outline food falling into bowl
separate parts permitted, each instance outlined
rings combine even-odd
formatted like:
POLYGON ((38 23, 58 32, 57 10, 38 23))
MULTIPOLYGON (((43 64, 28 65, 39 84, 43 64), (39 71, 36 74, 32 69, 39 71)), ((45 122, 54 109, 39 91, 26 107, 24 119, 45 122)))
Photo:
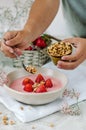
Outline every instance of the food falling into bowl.
POLYGON ((34 74, 38 71, 37 70, 35 66, 28 65, 30 66, 26 66, 26 71, 30 73, 34 74))
POLYGON ((53 44, 48 47, 47 51, 51 59, 56 66, 58 62, 60 59, 61 61, 61 57, 66 55, 70 55, 72 52, 72 45, 68 42, 64 42, 60 41, 62 42, 57 42, 53 44))
POLYGON ((14 89, 14 90, 22 92, 41 93, 47 92, 59 89, 63 86, 62 85, 61 81, 55 78, 49 76, 45 76, 39 73, 40 74, 31 75, 19 78, 18 79, 13 81, 10 86, 10 88, 14 89))

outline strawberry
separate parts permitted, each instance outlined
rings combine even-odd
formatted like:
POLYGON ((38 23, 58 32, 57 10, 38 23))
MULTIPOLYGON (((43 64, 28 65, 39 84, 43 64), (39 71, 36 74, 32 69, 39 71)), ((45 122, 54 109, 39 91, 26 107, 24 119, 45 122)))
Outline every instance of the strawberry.
POLYGON ((29 84, 27 84, 24 86, 24 90, 28 92, 33 92, 33 88, 31 84, 27 83, 29 84))
POLYGON ((29 47, 24 50, 33 50, 33 48, 34 47, 30 46, 29 47))
POLYGON ((45 48, 47 45, 45 41, 40 37, 36 39, 35 42, 35 46, 39 47, 40 48, 45 48))
POLYGON ((30 78, 28 82, 28 83, 33 85, 34 83, 30 78))
POLYGON ((35 80, 36 83, 41 83, 39 82, 44 81, 45 83, 45 81, 44 77, 40 74, 38 74, 35 80))
POLYGON ((50 88, 53 87, 53 84, 50 78, 45 81, 45 86, 46 88, 50 88))
POLYGON ((47 92, 47 90, 44 85, 40 85, 36 90, 36 91, 34 92, 39 93, 47 92))
POLYGON ((29 82, 29 78, 25 78, 22 83, 24 85, 28 84, 29 82))
POLYGON ((34 83, 31 79, 27 78, 25 78, 22 83, 24 85, 28 84, 28 83, 33 85, 34 83))

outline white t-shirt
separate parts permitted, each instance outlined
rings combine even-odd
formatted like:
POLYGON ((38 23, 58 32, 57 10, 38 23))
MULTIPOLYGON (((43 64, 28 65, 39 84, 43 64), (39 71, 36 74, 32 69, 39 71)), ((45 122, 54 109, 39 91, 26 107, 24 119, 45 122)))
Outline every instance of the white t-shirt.
POLYGON ((72 35, 75 36, 86 37, 86 0, 62 0, 63 13, 64 17, 66 20, 66 22, 70 30, 72 35))

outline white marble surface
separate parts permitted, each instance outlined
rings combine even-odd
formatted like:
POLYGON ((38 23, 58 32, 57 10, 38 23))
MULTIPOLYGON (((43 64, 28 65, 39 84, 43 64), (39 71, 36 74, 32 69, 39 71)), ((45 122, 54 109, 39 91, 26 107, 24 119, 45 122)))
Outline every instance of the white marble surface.
POLYGON ((42 119, 28 123, 25 123, 27 124, 18 121, 13 114, 9 111, 1 104, 0 105, 0 111, 4 112, 3 113, 3 115, 8 115, 11 120, 16 120, 16 124, 14 125, 6 125, 6 126, 1 123, 1 119, 2 115, 0 115, 0 130, 25 130, 23 129, 27 130, 31 130, 34 128, 32 127, 36 127, 33 129, 38 130, 86 130, 86 101, 85 101, 81 103, 80 104, 80 108, 82 112, 80 116, 71 116, 62 114, 59 112, 53 114, 42 119), (51 127, 51 124, 53 124, 53 127, 51 127))

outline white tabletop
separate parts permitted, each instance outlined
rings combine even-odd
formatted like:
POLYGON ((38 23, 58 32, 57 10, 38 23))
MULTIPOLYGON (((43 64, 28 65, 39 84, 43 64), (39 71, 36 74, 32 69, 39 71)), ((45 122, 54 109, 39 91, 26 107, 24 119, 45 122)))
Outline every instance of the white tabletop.
MULTIPOLYGON (((3 104, 0 104, 0 112, 2 112, 2 114, 0 114, 0 130, 25 130, 23 129, 27 130, 31 130, 33 129, 40 130, 44 129, 42 130, 59 130, 57 129, 62 130, 86 130, 86 101, 84 101, 80 103, 79 104, 81 110, 81 114, 78 116, 73 116, 62 114, 61 112, 57 112, 44 118, 31 122, 27 123, 23 123, 18 120, 13 113, 8 110, 6 110, 8 109, 4 107, 3 104), (7 115, 9 119, 8 121, 12 120, 16 122, 15 123, 14 125, 7 124, 9 125, 4 125, 2 122, 2 117, 5 115, 7 115)), ((8 63, 4 61, 5 62, 4 65, 4 70, 8 72, 12 71, 14 69, 16 69, 12 67, 12 65, 11 63, 9 67, 8 64, 8 63)))
POLYGON ((53 114, 42 119, 28 123, 24 124, 26 123, 19 122, 19 120, 17 120, 13 114, 9 111, 1 104, 0 105, 0 111, 2 111, 3 115, 8 115, 11 120, 16 120, 16 121, 15 125, 4 125, 1 123, 1 119, 2 115, 0 115, 0 130, 30 130, 34 129, 39 130, 86 130, 86 101, 85 101, 81 103, 80 102, 80 106, 81 112, 82 112, 80 116, 71 116, 62 114, 59 112, 53 114))

